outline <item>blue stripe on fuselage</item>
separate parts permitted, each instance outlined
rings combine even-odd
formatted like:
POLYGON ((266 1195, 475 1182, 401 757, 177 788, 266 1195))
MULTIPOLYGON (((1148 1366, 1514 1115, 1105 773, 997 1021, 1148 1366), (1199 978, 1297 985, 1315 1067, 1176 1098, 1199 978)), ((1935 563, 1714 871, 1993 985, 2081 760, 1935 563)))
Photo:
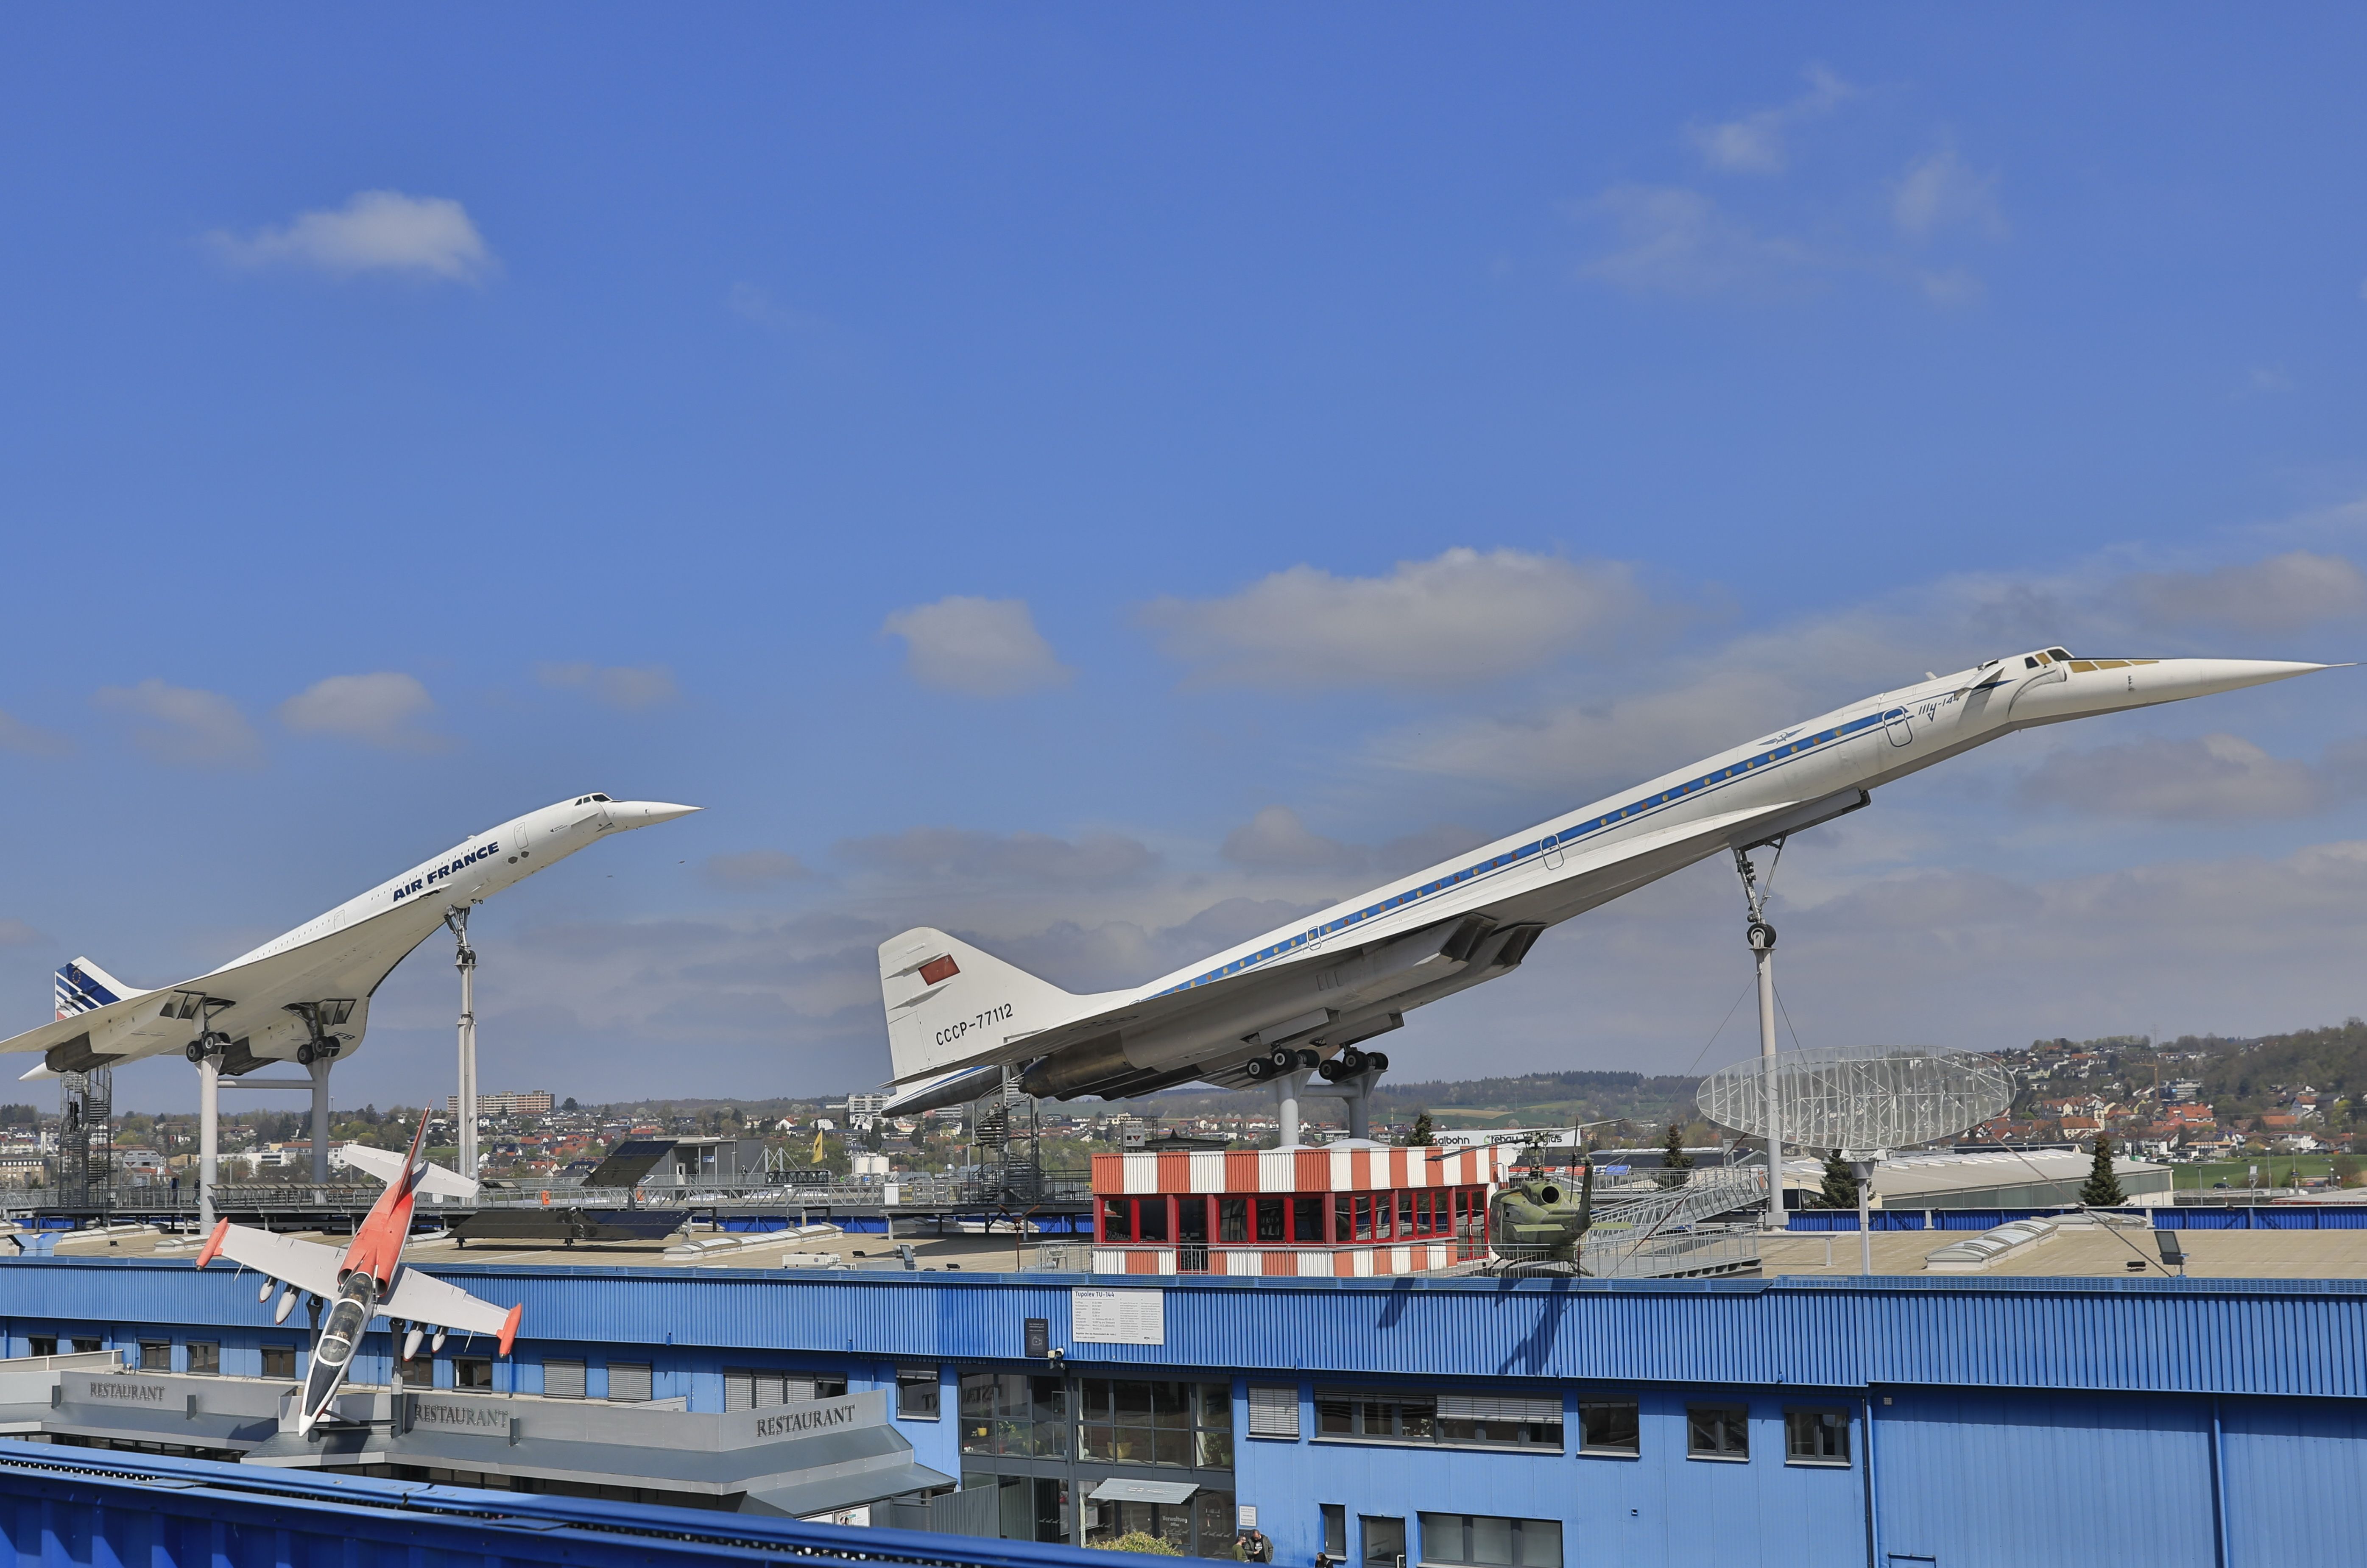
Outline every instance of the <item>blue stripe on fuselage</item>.
POLYGON ((1385 913, 1390 913, 1538 853, 1647 817, 1672 803, 1723 785, 1763 767, 1778 766, 1817 747, 1862 732, 1906 714, 1904 707, 1866 716, 1799 739, 1612 810, 1520 847, 1284 940, 1154 994, 1162 996, 1224 978, 1316 940, 1385 913))

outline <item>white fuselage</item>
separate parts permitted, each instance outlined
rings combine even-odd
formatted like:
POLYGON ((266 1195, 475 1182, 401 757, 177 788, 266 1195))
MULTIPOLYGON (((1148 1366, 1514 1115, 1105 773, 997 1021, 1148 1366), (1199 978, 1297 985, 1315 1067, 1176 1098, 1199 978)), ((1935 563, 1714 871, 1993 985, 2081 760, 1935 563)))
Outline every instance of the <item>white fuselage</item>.
POLYGON ((1209 1062, 1261 1033, 1285 1039, 1295 1020, 1324 1018, 1327 1037, 1340 1039, 1497 972, 1488 959, 1439 952, 1450 921, 1482 913, 1495 930, 1557 923, 1739 842, 1719 835, 1723 823, 1760 839, 1852 810, 1870 790, 2019 728, 2237 689, 2324 668, 2314 664, 2202 660, 2082 660, 2044 649, 1863 699, 1624 790, 1220 953, 1131 992, 1093 998, 1117 1020, 1124 1063, 1110 1066, 1156 1073, 1209 1062), (1205 1006, 1128 1029, 1121 1018, 1127 1004, 1237 979, 1205 1006), (1334 948, 1344 957, 1329 966, 1317 954, 1334 948), (1250 978, 1270 966, 1271 983, 1250 978))

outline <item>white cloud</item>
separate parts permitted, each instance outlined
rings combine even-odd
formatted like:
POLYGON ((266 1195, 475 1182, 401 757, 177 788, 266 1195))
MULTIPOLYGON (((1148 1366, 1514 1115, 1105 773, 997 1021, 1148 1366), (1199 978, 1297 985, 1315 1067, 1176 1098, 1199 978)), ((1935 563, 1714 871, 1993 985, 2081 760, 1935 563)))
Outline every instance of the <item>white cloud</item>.
POLYGON ((1036 627, 1026 602, 957 595, 890 614, 881 630, 905 639, 907 671, 917 682, 933 689, 982 697, 1007 696, 1067 682, 1073 677, 1036 627))
POLYGON ((21 919, 0 919, 0 947, 30 945, 49 940, 43 932, 21 919))
POLYGON ((1580 266, 1579 275, 1634 291, 1702 295, 1764 283, 1814 262, 1807 248, 1790 239, 1761 236, 1701 193, 1684 187, 1624 185, 1612 187, 1579 210, 1609 224, 1616 236, 1614 248, 1580 266))
POLYGON ((2024 779, 2021 792, 2024 801, 2086 815, 2183 820, 2294 817, 2319 810, 2335 794, 2328 782, 2306 761, 2273 757, 2248 740, 2225 733, 2181 739, 2153 738, 2093 749, 2056 750, 2024 779))
POLYGON ((1263 808, 1249 822, 1229 833, 1219 851, 1224 859, 1253 872, 1365 872, 1373 859, 1368 850, 1312 832, 1288 807, 1274 805, 1263 808))
POLYGON ((1429 560, 1401 562, 1387 577, 1341 578, 1307 564, 1270 575, 1225 598, 1196 601, 1163 598, 1144 606, 1140 619, 1158 634, 1168 656, 1192 668, 1198 682, 1303 689, 1343 686, 1453 687, 1532 669, 1571 647, 1608 637, 1633 623, 1648 605, 1627 567, 1613 563, 1582 564, 1503 548, 1485 553, 1459 547, 1429 560))
POLYGON ((822 325, 821 319, 780 304, 764 288, 745 281, 733 283, 727 296, 727 306, 735 315, 768 330, 793 334, 809 333, 822 325))
POLYGON ((424 685, 409 673, 387 672, 327 677, 282 703, 277 712, 281 723, 297 733, 341 737, 388 750, 437 750, 450 744, 447 739, 418 728, 421 721, 435 712, 436 705, 424 685))
POLYGON ((1954 306, 1976 303, 1986 295, 1986 284, 1978 276, 1961 266, 1935 271, 1919 271, 1916 275, 1919 285, 1929 300, 1937 305, 1954 306))
POLYGON ((72 741, 65 736, 33 726, 5 712, 0 712, 0 751, 13 752, 20 755, 47 757, 62 755, 72 750, 72 741))
POLYGON ((413 275, 464 283, 481 283, 498 272, 499 265, 460 203, 450 198, 413 197, 389 189, 357 192, 341 209, 304 211, 285 226, 266 227, 244 237, 216 230, 208 239, 219 255, 239 266, 297 265, 342 276, 374 271, 413 275))
POLYGON ((2128 600, 2146 623, 2172 627, 2218 626, 2250 632, 2270 633, 2367 613, 2367 574, 2342 557, 2296 550, 2257 561, 2225 565, 2206 571, 2148 573, 2133 576, 2124 586, 2128 600))
POLYGON ((858 866, 900 879, 1018 882, 1030 885, 1107 885, 1138 882, 1157 865, 1159 856, 1136 839, 1110 832, 1086 832, 1073 841, 1030 831, 1000 836, 976 830, 923 827, 898 833, 844 840, 836 845, 837 853, 858 866))
POLYGON ((640 711, 675 701, 679 692, 671 670, 663 664, 644 667, 599 667, 587 662, 545 662, 537 666, 537 679, 547 687, 584 690, 606 705, 628 711, 640 711))
POLYGON ((1943 144, 1939 150, 1911 164, 1893 189, 1892 218, 1900 233, 1920 242, 1947 230, 1963 229, 1985 239, 2002 240, 2010 232, 1997 198, 1998 175, 1977 175, 1962 161, 1952 144, 1943 144))
POLYGON ((192 767, 245 767, 258 765, 262 759, 261 742, 254 728, 228 697, 208 691, 174 686, 152 677, 130 687, 104 687, 94 695, 98 706, 131 719, 133 742, 159 761, 192 767))
POLYGON ((1727 173, 1776 174, 1784 171, 1789 161, 1784 135, 1792 126, 1828 115, 1856 90, 1823 66, 1810 65, 1806 73, 1810 90, 1787 104, 1750 113, 1731 120, 1689 126, 1686 133, 1710 167, 1727 173))
POLYGON ((778 850, 760 849, 711 855, 702 868, 708 880, 725 887, 746 888, 806 879, 814 874, 797 856, 778 850))

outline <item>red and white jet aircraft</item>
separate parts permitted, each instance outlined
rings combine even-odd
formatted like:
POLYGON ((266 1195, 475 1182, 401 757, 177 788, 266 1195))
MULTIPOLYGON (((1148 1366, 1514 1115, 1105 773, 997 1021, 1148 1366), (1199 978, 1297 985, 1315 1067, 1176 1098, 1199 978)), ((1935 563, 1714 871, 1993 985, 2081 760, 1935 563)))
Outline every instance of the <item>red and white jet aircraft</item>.
MULTIPOLYGON (((438 1349, 447 1330, 497 1335, 500 1355, 510 1353, 522 1316, 523 1305, 504 1309, 402 1263, 416 1198, 421 1190, 472 1199, 480 1184, 421 1157, 426 1118, 424 1112, 408 1156, 357 1145, 345 1148, 347 1161, 388 1183, 345 1251, 221 1220, 194 1261, 200 1269, 221 1256, 258 1270, 284 1287, 274 1322, 284 1322, 301 1292, 334 1303, 319 1331, 300 1404, 299 1433, 310 1432, 346 1378, 355 1350, 374 1316, 386 1315, 403 1335, 400 1357, 410 1359, 431 1327, 438 1349)), ((268 1299, 272 1287, 266 1283, 257 1300, 268 1299)))

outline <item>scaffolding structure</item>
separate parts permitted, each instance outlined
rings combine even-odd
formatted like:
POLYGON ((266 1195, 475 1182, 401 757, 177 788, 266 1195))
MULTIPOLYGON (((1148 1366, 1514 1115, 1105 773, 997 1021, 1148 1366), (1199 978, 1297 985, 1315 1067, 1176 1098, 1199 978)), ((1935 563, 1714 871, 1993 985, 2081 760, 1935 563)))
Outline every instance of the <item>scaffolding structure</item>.
POLYGON ((53 1201, 78 1207, 108 1207, 112 1190, 114 1168, 112 1142, 112 1068, 106 1066, 61 1075, 61 1101, 53 1201))

